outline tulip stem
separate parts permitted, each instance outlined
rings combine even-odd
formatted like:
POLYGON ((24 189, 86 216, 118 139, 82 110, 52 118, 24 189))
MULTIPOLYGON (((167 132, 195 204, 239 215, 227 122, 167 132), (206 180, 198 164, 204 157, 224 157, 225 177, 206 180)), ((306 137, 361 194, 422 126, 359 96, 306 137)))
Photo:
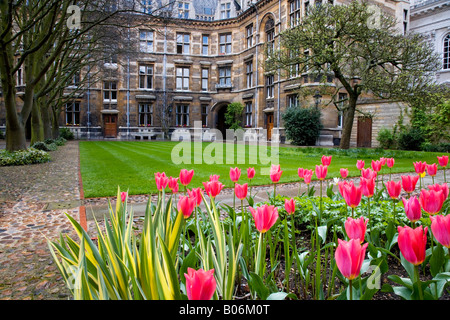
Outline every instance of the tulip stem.
POLYGON ((276 194, 276 183, 274 183, 274 189, 273 196, 273 200, 275 200, 276 194))
POLYGON ((352 300, 353 293, 352 280, 349 280, 349 286, 350 296, 350 300, 352 300))
POLYGON ((423 295, 422 287, 421 286, 419 273, 418 266, 419 265, 415 265, 414 268, 415 277, 416 279, 419 292, 419 298, 420 300, 424 300, 423 295))

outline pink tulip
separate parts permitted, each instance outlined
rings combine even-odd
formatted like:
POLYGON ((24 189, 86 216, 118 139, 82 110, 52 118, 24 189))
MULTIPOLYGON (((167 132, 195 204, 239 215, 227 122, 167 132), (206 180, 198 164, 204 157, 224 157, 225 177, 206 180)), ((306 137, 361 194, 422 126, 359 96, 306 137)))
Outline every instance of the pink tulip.
POLYGON ((188 193, 189 197, 196 200, 196 207, 198 207, 201 203, 203 199, 202 196, 203 192, 202 188, 193 188, 192 190, 188 190, 188 193))
POLYGON ((447 184, 448 183, 439 184, 437 183, 433 185, 429 185, 428 188, 430 190, 438 191, 442 191, 443 193, 444 201, 446 200, 449 194, 449 188, 447 184))
POLYGON ((398 225, 398 245, 401 252, 404 258, 411 263, 416 266, 422 264, 425 259, 426 253, 426 249, 427 235, 428 227, 423 228, 423 226, 420 226, 414 229, 413 229, 408 226, 402 227, 398 225))
POLYGON ((163 173, 156 172, 158 173, 155 173, 155 179, 156 185, 158 190, 161 191, 166 188, 169 179, 168 178, 163 171, 163 173))
POLYGON ((216 281, 214 277, 214 269, 206 271, 200 269, 196 271, 188 266, 187 273, 184 274, 186 281, 186 292, 189 300, 210 300, 213 296, 216 289, 216 281))
POLYGON ((381 164, 381 166, 387 165, 386 164, 387 158, 381 157, 379 160, 381 164))
POLYGON ((441 209, 443 205, 444 200, 444 191, 440 190, 439 191, 422 189, 419 198, 419 202, 424 211, 431 215, 437 214, 441 209))
POLYGON ((358 277, 364 260, 366 250, 368 243, 361 245, 359 239, 352 239, 347 242, 338 238, 338 248, 336 249, 335 256, 336 263, 342 275, 348 279, 352 280, 358 277))
POLYGON ((377 176, 377 172, 373 171, 371 168, 363 169, 365 168, 361 169, 361 176, 367 179, 375 179, 377 176))
POLYGON ((295 202, 293 198, 289 199, 285 199, 285 209, 289 215, 294 213, 295 211, 295 202))
POLYGON ((181 169, 179 179, 180 183, 185 187, 189 185, 191 181, 194 174, 194 170, 187 171, 189 170, 186 169, 181 169))
POLYGON ((347 235, 350 239, 359 239, 361 244, 362 243, 363 243, 367 227, 368 219, 364 219, 364 217, 360 217, 359 219, 354 219, 350 217, 349 216, 345 222, 345 228, 347 235))
POLYGON ((437 164, 435 163, 431 164, 428 165, 427 163, 426 169, 429 176, 436 176, 437 172, 437 164))
POLYGON ((352 181, 346 182, 348 181, 343 181, 345 182, 340 182, 338 185, 341 192, 341 194, 345 200, 347 205, 351 208, 356 208, 360 203, 362 195, 362 191, 361 187, 356 187, 352 181))
POLYGON ((388 167, 391 168, 394 166, 395 160, 394 158, 387 158, 386 161, 388 167))
POLYGON ((177 207, 178 211, 182 213, 185 219, 189 218, 193 211, 196 205, 196 199, 188 196, 180 196, 177 207))
POLYGON ((421 208, 419 201, 414 195, 413 197, 412 197, 408 199, 402 198, 403 203, 404 205, 405 213, 408 219, 413 222, 419 221, 422 217, 421 208))
POLYGON ((345 178, 343 179, 347 178, 349 172, 347 168, 342 168, 340 169, 340 173, 342 177, 343 178, 345 178))
POLYGON ((303 178, 304 178, 304 182, 308 185, 312 182, 311 181, 313 173, 311 172, 305 172, 303 178))
POLYGON ((218 175, 212 174, 214 175, 210 175, 209 181, 219 181, 220 175, 218 175))
POLYGON ((298 168, 298 175, 300 179, 303 179, 303 177, 305 169, 303 168, 298 168))
POLYGON ((412 175, 404 176, 402 174, 401 178, 403 190, 408 193, 412 193, 415 190, 417 182, 419 178, 419 176, 410 176, 412 175))
POLYGON ((250 178, 250 180, 254 178, 255 174, 255 168, 253 167, 251 167, 247 169, 247 174, 249 180, 250 178))
POLYGON ((273 183, 278 183, 281 177, 282 172, 280 168, 280 165, 272 165, 270 171, 270 178, 273 183))
POLYGON ((414 168, 415 168, 415 172, 420 175, 424 173, 426 169, 426 164, 427 166, 426 162, 423 162, 419 161, 417 162, 413 162, 414 168))
POLYGON ((431 229, 433 234, 437 241, 447 248, 450 248, 450 215, 443 216, 441 215, 430 216, 431 222, 431 229))
POLYGON ((445 155, 441 156, 437 156, 439 165, 442 167, 446 167, 448 165, 449 157, 445 155))
POLYGON ((357 160, 356 166, 358 170, 362 170, 364 168, 365 164, 364 160, 357 160))
POLYGON ((217 181, 209 181, 207 182, 203 182, 204 188, 205 186, 205 191, 209 197, 214 198, 220 193, 224 186, 221 182, 217 181))
POLYGON ((372 160, 371 166, 372 166, 373 171, 378 172, 381 170, 381 165, 382 165, 380 160, 372 160))
POLYGON ((361 177, 360 180, 360 187, 361 185, 362 194, 368 198, 372 197, 374 195, 375 187, 375 178, 369 179, 367 179, 363 177, 361 177))
POLYGON ((316 165, 316 167, 315 171, 316 175, 319 180, 324 180, 326 178, 327 172, 327 166, 321 165, 316 165))
POLYGON ((230 177, 231 181, 236 183, 239 179, 241 174, 241 168, 240 170, 237 166, 236 168, 230 168, 230 177))
POLYGON ((168 184, 169 189, 173 192, 171 193, 177 193, 179 188, 178 181, 179 178, 177 177, 178 178, 169 177, 168 184))
POLYGON ((124 203, 126 201, 128 194, 127 192, 121 192, 121 202, 124 203))
POLYGON ((249 207, 249 211, 250 210, 255 221, 255 226, 259 232, 264 233, 266 232, 274 225, 278 218, 278 211, 276 207, 272 205, 264 205, 259 207, 255 210, 253 207, 249 207))
POLYGON ((387 181, 386 183, 387 191, 389 195, 392 199, 398 199, 402 189, 402 185, 401 181, 397 182, 393 181, 387 181))
POLYGON ((325 166, 329 166, 331 163, 332 156, 327 156, 323 155, 321 159, 322 165, 325 166))
POLYGON ((240 184, 236 184, 235 187, 235 194, 238 199, 242 200, 246 198, 248 189, 248 185, 249 184, 245 183, 241 185, 240 184))

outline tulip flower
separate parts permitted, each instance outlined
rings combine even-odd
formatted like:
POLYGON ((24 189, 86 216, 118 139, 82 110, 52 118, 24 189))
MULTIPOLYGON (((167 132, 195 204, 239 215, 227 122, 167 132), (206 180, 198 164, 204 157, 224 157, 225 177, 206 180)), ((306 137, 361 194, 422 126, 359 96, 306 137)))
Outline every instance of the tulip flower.
POLYGON ((394 166, 395 160, 394 158, 388 158, 386 159, 386 163, 388 167, 388 168, 392 168, 394 166))
POLYGON ((203 199, 202 196, 203 192, 202 188, 192 188, 192 190, 188 190, 188 194, 190 198, 192 198, 196 200, 196 204, 195 202, 196 207, 200 206, 201 203, 203 199))
POLYGON ((120 197, 121 195, 121 202, 124 203, 126 201, 128 194, 127 192, 121 192, 120 197))
POLYGON ((426 164, 427 166, 426 162, 423 162, 419 161, 417 162, 413 162, 414 168, 416 173, 419 175, 420 179, 420 190, 422 187, 422 178, 425 176, 426 164))
POLYGON ((414 265, 414 272, 418 289, 419 287, 419 296, 422 301, 423 299, 423 294, 422 287, 420 283, 419 273, 418 266, 424 262, 426 255, 426 248, 428 227, 423 228, 423 225, 413 229, 407 226, 404 227, 398 226, 398 239, 397 239, 399 248, 404 258, 409 262, 414 265))
POLYGON ((248 185, 249 184, 245 183, 241 185, 240 184, 236 184, 235 187, 235 194, 237 198, 241 200, 245 199, 247 195, 248 185))
POLYGON ((321 165, 316 165, 316 167, 315 171, 316 175, 319 180, 324 180, 326 178, 327 172, 327 166, 321 165))
POLYGON ((209 181, 219 181, 220 175, 218 175, 212 174, 214 175, 210 175, 209 181))
POLYGON ((419 198, 419 202, 423 210, 429 214, 432 215, 439 213, 443 205, 444 200, 444 191, 440 190, 439 191, 422 189, 419 198))
POLYGON ((439 165, 444 168, 443 172, 444 174, 444 181, 446 184, 446 175, 445 168, 447 167, 449 159, 449 157, 445 155, 441 156, 437 156, 439 165))
POLYGON ((449 194, 449 188, 446 182, 442 184, 437 184, 429 185, 428 188, 430 190, 439 191, 443 191, 444 202, 446 200, 449 194))
POLYGON ((436 176, 437 172, 437 164, 435 163, 431 164, 427 164, 426 167, 426 168, 428 175, 432 177, 432 182, 434 185, 434 176, 436 176))
POLYGON ((367 179, 363 177, 360 177, 360 187, 361 185, 362 194, 368 198, 370 198, 374 195, 375 187, 375 178, 367 179))
POLYGON ((213 296, 216 289, 216 281, 214 277, 214 269, 206 271, 200 269, 196 271, 188 266, 187 273, 184 274, 186 281, 186 293, 189 300, 210 300, 213 296))
POLYGON ((178 181, 179 178, 169 177, 168 182, 168 186, 172 193, 177 193, 179 188, 178 181))
POLYGON ((305 169, 303 168, 298 168, 298 171, 297 172, 300 179, 303 179, 303 177, 305 169))
POLYGON ((241 168, 240 170, 237 166, 236 168, 230 168, 230 177, 231 181, 235 183, 239 180, 241 173, 241 168))
POLYGON ((354 208, 355 208, 360 204, 362 195, 362 191, 361 186, 357 187, 354 185, 353 181, 347 182, 346 181, 338 183, 341 193, 341 194, 344 198, 346 203, 352 210, 352 219, 354 215, 354 208))
POLYGON ((450 250, 450 215, 442 216, 444 215, 436 215, 430 217, 432 223, 431 224, 431 229, 433 234, 437 241, 447 248, 449 248, 450 250))
POLYGON ((408 219, 414 224, 415 222, 420 220, 422 216, 421 207, 418 198, 414 196, 408 199, 402 198, 402 203, 403 201, 405 213, 408 219))
POLYGON ((179 179, 180 183, 184 186, 187 187, 190 183, 194 174, 194 170, 187 171, 189 170, 186 169, 181 169, 179 179))
POLYGON ((273 183, 278 183, 281 177, 281 175, 283 171, 281 171, 280 165, 272 165, 270 171, 270 178, 273 183))
POLYGON ((303 178, 305 183, 306 185, 307 183, 308 189, 308 195, 309 193, 309 185, 310 185, 313 173, 311 172, 304 172, 303 178))
POLYGON ((156 172, 158 173, 155 173, 155 179, 156 185, 158 190, 161 191, 165 189, 168 183, 168 178, 163 171, 163 173, 156 172))
POLYGON ((322 165, 325 166, 329 166, 331 162, 332 156, 327 156, 323 155, 321 159, 322 165))
POLYGON ((338 246, 335 253, 335 257, 336 263, 342 275, 348 279, 352 280, 358 277, 365 257, 365 254, 368 243, 361 245, 360 240, 358 239, 350 239, 348 242, 340 239, 338 239, 338 246))
POLYGON ((220 193, 224 186, 221 182, 217 181, 209 181, 207 182, 203 182, 204 188, 205 186, 205 191, 210 198, 214 198, 220 193))
POLYGON ((285 209, 289 215, 294 213, 295 211, 295 202, 293 198, 289 199, 285 199, 285 209))
POLYGON ((347 235, 350 239, 359 239, 361 244, 362 242, 363 244, 368 222, 368 219, 364 219, 364 217, 360 217, 359 219, 355 219, 348 217, 344 224, 347 235))
POLYGON ((373 171, 377 172, 377 173, 381 170, 382 162, 379 160, 372 160, 371 166, 372 166, 373 171))
POLYGON ((393 199, 398 199, 399 196, 401 192, 402 186, 402 185, 401 181, 397 182, 393 181, 387 181, 385 185, 386 185, 389 196, 393 199))
POLYGON ((276 206, 266 204, 259 207, 255 210, 251 205, 249 208, 253 217, 255 221, 255 226, 260 233, 265 233, 274 225, 278 218, 278 210, 276 206))
POLYGON ((247 169, 247 174, 249 180, 250 178, 250 180, 254 178, 255 174, 255 168, 253 167, 251 167, 247 169))
POLYGON ((182 213, 185 219, 189 218, 193 211, 196 205, 196 199, 188 196, 180 196, 177 207, 178 211, 178 212, 182 213))
POLYGON ((343 178, 345 178, 343 179, 347 178, 349 172, 347 168, 342 168, 340 169, 340 173, 342 177, 343 178))
POLYGON ((364 160, 357 160, 356 166, 358 170, 360 170, 364 169, 365 164, 364 160))
POLYGON ((364 169, 363 167, 361 170, 361 176, 367 179, 375 179, 377 177, 377 173, 370 168, 364 169))
POLYGON ((402 186, 404 191, 409 194, 413 192, 415 190, 417 181, 418 181, 419 177, 420 176, 410 176, 412 175, 404 176, 403 175, 401 176, 402 186))

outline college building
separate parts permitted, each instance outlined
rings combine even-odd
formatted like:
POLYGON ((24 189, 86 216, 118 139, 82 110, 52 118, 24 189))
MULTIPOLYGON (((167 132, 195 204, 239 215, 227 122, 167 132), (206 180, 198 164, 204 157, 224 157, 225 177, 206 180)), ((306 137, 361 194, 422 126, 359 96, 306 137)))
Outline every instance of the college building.
MULTIPOLYGON (((307 97, 299 97, 297 90, 305 86, 313 88, 318 86, 318 80, 306 73, 292 72, 290 78, 282 77, 281 73, 269 74, 264 72, 265 51, 277 45, 277 39, 280 32, 297 25, 306 13, 309 6, 318 5, 324 1, 314 0, 183 0, 168 4, 162 0, 139 1, 142 14, 136 13, 134 18, 142 20, 141 26, 128 31, 136 49, 132 52, 108 56, 99 70, 100 80, 88 85, 87 89, 73 96, 73 102, 67 103, 60 117, 60 125, 71 129, 79 139, 157 140, 168 139, 178 141, 193 137, 194 126, 201 127, 203 140, 210 141, 217 138, 217 132, 225 133, 225 113, 230 103, 239 102, 244 106, 242 125, 247 139, 256 141, 267 136, 268 140, 286 142, 282 116, 286 108, 315 105, 321 108, 323 129, 317 145, 330 146, 339 144, 342 130, 343 118, 334 106, 323 104, 326 98, 317 93, 307 97), (169 13, 165 18, 151 17, 145 13, 155 12, 162 7, 169 13)), ((384 127, 391 128, 396 122, 402 107, 398 102, 376 100, 369 96, 362 96, 358 107, 367 116, 355 117, 354 128, 351 141, 351 147, 375 147, 378 143, 376 139, 378 130, 384 127)), ((410 2, 401 0, 371 1, 398 19, 400 32, 409 30, 410 2)), ((329 2, 339 6, 347 1, 334 0, 329 2)), ((77 79, 67 88, 68 92, 77 86, 77 79)), ((344 89, 339 95, 339 99, 346 100, 346 93, 344 89)), ((333 77, 328 78, 329 85, 335 85, 333 77)), ((0 126, 4 122, 0 111, 0 126)))

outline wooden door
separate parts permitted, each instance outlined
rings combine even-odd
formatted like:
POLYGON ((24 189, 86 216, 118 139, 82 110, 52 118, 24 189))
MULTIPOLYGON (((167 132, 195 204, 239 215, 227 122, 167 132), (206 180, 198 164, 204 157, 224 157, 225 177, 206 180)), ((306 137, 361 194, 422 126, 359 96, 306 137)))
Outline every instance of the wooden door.
POLYGON ((357 147, 369 148, 371 147, 372 135, 372 118, 361 116, 359 118, 358 116, 357 129, 357 147))
POLYGON ((272 134, 274 123, 274 117, 273 113, 269 113, 271 114, 267 114, 267 140, 271 140, 272 134))
POLYGON ((104 133, 105 137, 114 137, 114 139, 117 135, 117 115, 113 114, 107 114, 109 115, 104 115, 104 133))

